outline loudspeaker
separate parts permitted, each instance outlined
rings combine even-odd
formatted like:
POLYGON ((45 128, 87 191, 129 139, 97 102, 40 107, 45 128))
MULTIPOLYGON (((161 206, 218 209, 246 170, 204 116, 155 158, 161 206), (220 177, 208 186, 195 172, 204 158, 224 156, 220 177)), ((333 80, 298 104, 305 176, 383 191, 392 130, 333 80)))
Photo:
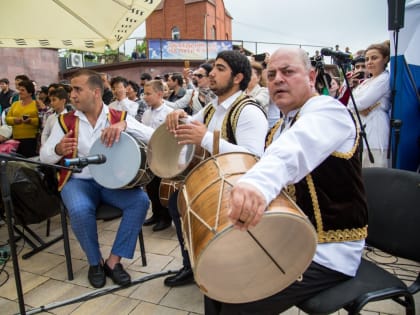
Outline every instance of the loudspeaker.
POLYGON ((404 20, 405 4, 405 0, 388 0, 388 30, 398 30, 404 27, 404 20))

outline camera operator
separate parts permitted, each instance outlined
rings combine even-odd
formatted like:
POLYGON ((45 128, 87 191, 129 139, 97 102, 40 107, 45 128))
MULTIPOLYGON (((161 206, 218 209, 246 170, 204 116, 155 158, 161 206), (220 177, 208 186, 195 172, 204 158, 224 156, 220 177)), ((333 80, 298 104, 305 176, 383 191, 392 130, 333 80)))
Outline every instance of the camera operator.
POLYGON ((331 75, 325 72, 323 59, 321 55, 316 55, 310 58, 310 59, 312 67, 315 69, 316 73, 315 87, 317 91, 320 95, 329 95, 329 90, 331 86, 331 75))
POLYGON ((347 72, 346 75, 348 79, 350 85, 350 89, 345 85, 344 83, 340 92, 340 96, 337 98, 345 105, 347 105, 349 100, 350 94, 350 90, 352 90, 360 84, 368 77, 368 73, 366 69, 365 60, 365 56, 361 55, 353 59, 352 62, 353 67, 352 71, 347 72))

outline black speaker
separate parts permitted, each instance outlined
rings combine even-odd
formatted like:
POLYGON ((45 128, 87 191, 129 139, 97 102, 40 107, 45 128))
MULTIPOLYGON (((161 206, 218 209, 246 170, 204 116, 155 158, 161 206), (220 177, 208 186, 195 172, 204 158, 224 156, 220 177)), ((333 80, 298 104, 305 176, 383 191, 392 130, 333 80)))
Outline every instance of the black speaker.
POLYGON ((398 30, 404 27, 404 20, 405 4, 405 0, 388 0, 388 30, 398 30))

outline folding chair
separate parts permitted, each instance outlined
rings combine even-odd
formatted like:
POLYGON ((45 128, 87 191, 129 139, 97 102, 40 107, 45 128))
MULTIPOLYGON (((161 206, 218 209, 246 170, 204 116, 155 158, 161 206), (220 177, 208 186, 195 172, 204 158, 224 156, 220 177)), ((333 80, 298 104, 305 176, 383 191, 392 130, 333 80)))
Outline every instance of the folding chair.
MULTIPOLYGON (((367 168, 362 170, 367 195, 369 219, 367 245, 378 249, 394 256, 404 258, 420 263, 420 230, 419 226, 420 218, 420 174, 404 170, 384 168, 367 168)), ((322 292, 301 304, 297 306, 308 314, 330 314, 342 308, 346 309, 349 314, 359 314, 363 307, 370 302, 391 299, 405 307, 406 315, 415 315, 415 304, 413 295, 420 290, 420 273, 411 285, 407 285, 395 275, 385 270, 375 263, 363 258, 361 264, 355 277, 336 286, 322 292)))

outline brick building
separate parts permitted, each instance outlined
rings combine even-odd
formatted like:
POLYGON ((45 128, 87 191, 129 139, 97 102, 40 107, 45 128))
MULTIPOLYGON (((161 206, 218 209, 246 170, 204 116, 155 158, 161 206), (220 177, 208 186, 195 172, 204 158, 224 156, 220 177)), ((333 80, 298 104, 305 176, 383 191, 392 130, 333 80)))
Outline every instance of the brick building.
POLYGON ((150 16, 146 19, 146 38, 151 39, 194 39, 217 40, 232 40, 232 18, 229 12, 225 8, 223 0, 162 0, 160 4, 150 16))

